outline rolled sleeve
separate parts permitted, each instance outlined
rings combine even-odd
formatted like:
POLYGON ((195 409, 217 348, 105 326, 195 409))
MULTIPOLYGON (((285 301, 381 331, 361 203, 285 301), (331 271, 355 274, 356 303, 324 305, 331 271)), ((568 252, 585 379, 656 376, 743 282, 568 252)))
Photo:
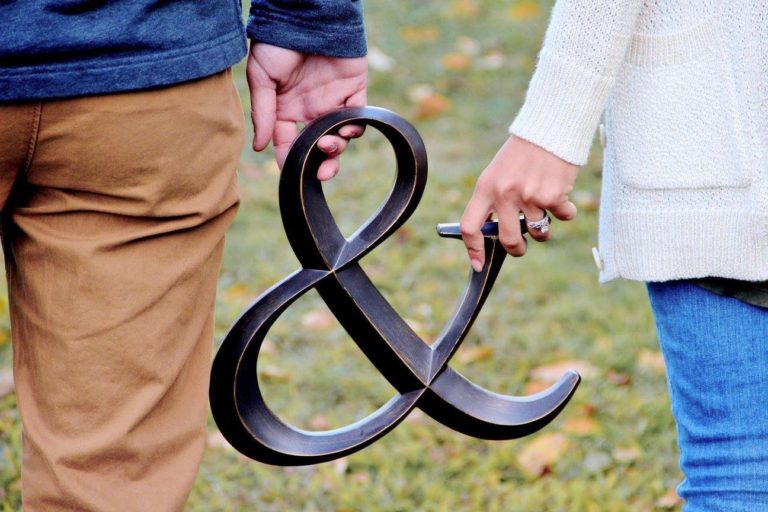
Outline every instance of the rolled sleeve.
POLYGON ((332 57, 361 57, 366 55, 367 50, 361 0, 253 0, 247 26, 247 36, 253 40, 305 53, 316 54, 332 57))

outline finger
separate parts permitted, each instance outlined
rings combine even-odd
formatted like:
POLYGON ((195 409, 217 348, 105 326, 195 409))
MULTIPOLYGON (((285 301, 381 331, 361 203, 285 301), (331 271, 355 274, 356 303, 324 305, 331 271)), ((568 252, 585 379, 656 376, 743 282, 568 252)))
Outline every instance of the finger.
POLYGON ((267 147, 275 129, 276 116, 275 112, 276 104, 276 94, 274 90, 265 89, 261 89, 251 93, 251 118, 254 130, 253 149, 257 151, 261 151, 267 147))
POLYGON ((353 94, 346 99, 344 103, 345 107, 361 107, 367 104, 367 88, 362 88, 362 89, 353 94))
POLYGON ((272 140, 276 155, 276 159, 279 167, 282 168, 285 159, 289 149, 293 141, 297 135, 297 128, 295 123, 290 121, 277 120, 274 124, 274 130, 272 140))
POLYGON ((317 145, 319 149, 330 157, 334 157, 342 153, 347 146, 348 142, 345 138, 334 135, 325 135, 318 140, 317 145))
POLYGON ((319 149, 325 153, 329 158, 322 162, 318 168, 317 177, 320 181, 325 181, 334 177, 338 174, 340 167, 340 161, 338 157, 347 147, 348 141, 344 138, 333 135, 327 135, 320 138, 317 144, 319 149))
MULTIPOLYGON (((347 98, 344 104, 347 107, 364 107, 367 103, 367 89, 364 88, 347 98)), ((365 129, 365 125, 356 125, 345 125, 339 129, 339 135, 346 138, 357 138, 363 135, 365 129)))
POLYGON ((460 229, 472 268, 476 272, 481 272, 485 261, 485 252, 484 250, 485 242, 481 232, 481 228, 490 214, 490 204, 478 198, 477 193, 475 193, 468 203, 460 221, 460 229))
POLYGON ((577 213, 577 209, 574 203, 567 200, 559 204, 551 207, 550 206, 549 210, 557 219, 565 221, 571 220, 576 217, 577 213))
POLYGON ((365 126, 361 125, 345 125, 339 129, 339 135, 347 139, 358 138, 363 135, 365 130, 365 126))
POLYGON ((497 213, 499 221, 499 239, 503 247, 510 255, 517 256, 523 256, 527 249, 527 241, 522 235, 520 227, 519 214, 519 208, 511 202, 505 202, 497 206, 497 213))
POLYGON ((329 158, 322 162, 318 168, 317 174, 317 178, 321 181, 326 181, 331 179, 337 175, 339 171, 340 166, 338 158, 329 158))
POLYGON ((526 224, 527 230, 531 237, 540 242, 547 241, 550 237, 550 231, 548 226, 545 228, 529 224, 532 222, 543 220, 547 217, 547 211, 535 207, 533 208, 527 208, 522 211, 526 219, 526 224))

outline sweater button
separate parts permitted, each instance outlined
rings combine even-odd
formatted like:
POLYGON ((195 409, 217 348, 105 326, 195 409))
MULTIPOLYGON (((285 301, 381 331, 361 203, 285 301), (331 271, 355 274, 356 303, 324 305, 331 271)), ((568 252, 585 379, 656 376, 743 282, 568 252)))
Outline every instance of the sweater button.
POLYGON ((593 247, 592 249, 592 253, 595 264, 598 270, 598 271, 602 271, 604 267, 603 261, 601 256, 597 248, 593 247))
POLYGON ((599 126, 599 140, 602 148, 605 148, 607 143, 607 137, 605 127, 605 125, 601 123, 599 126))

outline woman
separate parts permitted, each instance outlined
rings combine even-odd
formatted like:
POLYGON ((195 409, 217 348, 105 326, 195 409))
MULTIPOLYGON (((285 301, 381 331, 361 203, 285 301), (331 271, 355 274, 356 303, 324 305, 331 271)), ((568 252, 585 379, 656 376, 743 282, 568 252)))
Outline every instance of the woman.
POLYGON ((516 219, 524 213, 531 238, 545 242, 551 235, 547 212, 564 222, 574 218, 577 210, 569 198, 579 166, 585 164, 594 133, 605 113, 605 157, 600 219, 598 260, 603 282, 621 277, 646 282, 667 367, 673 413, 677 423, 681 466, 686 478, 678 490, 688 512, 720 510, 768 510, 768 309, 768 294, 760 282, 768 278, 768 2, 749 0, 561 0, 556 3, 525 102, 509 130, 511 135, 479 178, 462 219, 462 231, 472 267, 479 270, 485 260, 479 227, 493 212, 498 216, 502 243, 510 254, 521 257, 527 248, 516 219))

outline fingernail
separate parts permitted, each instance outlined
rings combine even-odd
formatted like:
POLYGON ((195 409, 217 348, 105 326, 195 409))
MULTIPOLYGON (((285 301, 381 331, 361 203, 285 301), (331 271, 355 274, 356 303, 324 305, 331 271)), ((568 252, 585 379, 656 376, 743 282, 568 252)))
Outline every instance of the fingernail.
POLYGON ((475 259, 471 259, 471 265, 474 271, 477 272, 481 272, 483 268, 483 263, 479 260, 475 259))

